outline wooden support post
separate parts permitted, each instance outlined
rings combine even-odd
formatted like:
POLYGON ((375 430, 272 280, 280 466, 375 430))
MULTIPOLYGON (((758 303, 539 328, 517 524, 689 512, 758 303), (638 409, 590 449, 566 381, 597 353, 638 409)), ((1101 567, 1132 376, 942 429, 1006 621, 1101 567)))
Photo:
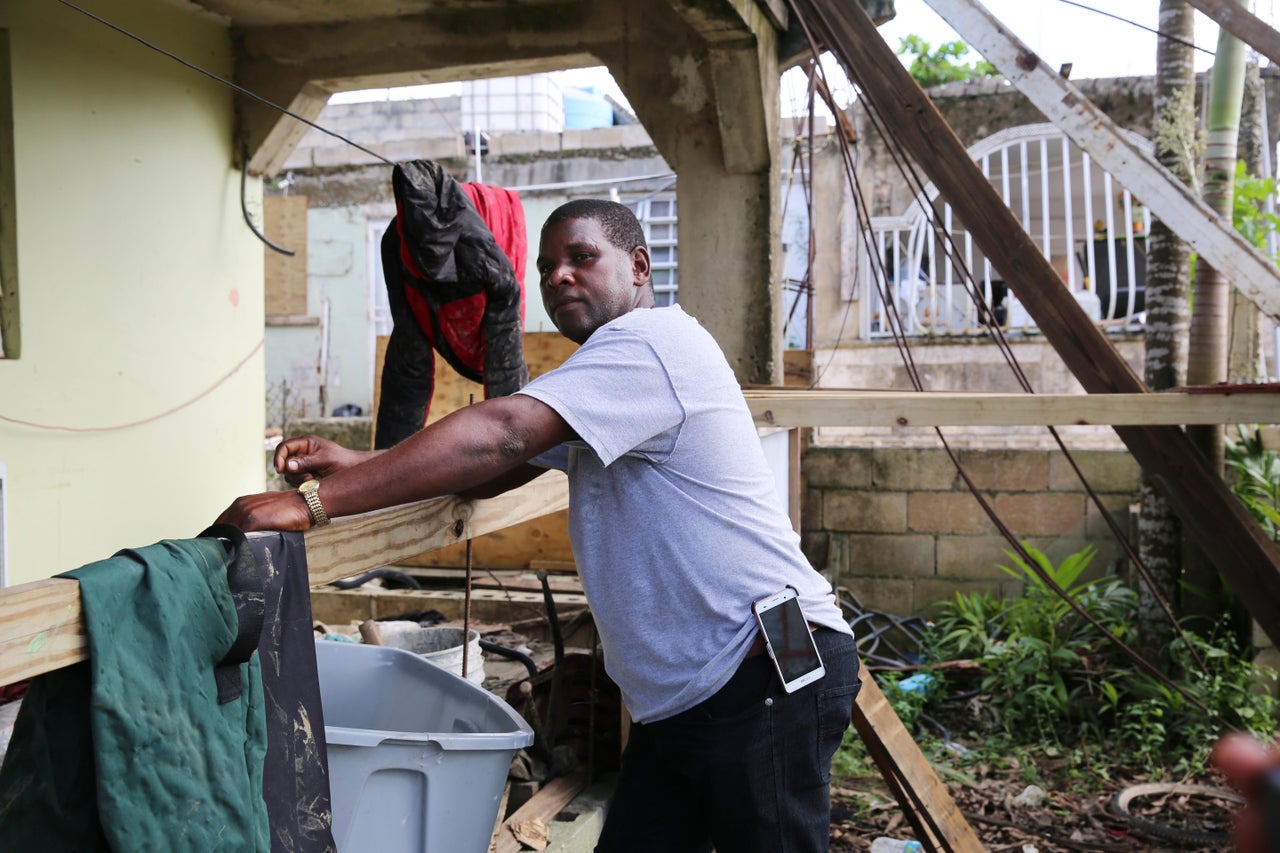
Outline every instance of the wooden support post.
POLYGON ((1280 66, 1280 33, 1233 0, 1188 0, 1189 4, 1213 20, 1230 33, 1257 50, 1280 66))
MULTIPOLYGON (((1098 109, 1074 84, 1049 67, 975 0, 927 0, 930 6, 974 48, 993 64, 1028 100, 1101 166, 1115 176, 1168 226, 1229 279, 1238 290, 1268 316, 1280 319, 1280 280, 1275 263, 1249 244, 1234 228, 1230 220, 1219 216, 1191 189, 1148 153, 1128 140, 1105 113, 1098 109)), ((920 160, 926 172, 939 165, 920 160)), ((977 225, 960 213, 966 224, 977 225)))
POLYGON ((962 853, 983 851, 982 844, 959 810, 954 801, 881 691, 865 665, 860 672, 862 685, 853 708, 853 723, 921 842, 929 850, 962 853))
MULTIPOLYGON (((966 149, 857 4, 821 3, 816 0, 792 0, 793 7, 822 43, 838 57, 868 103, 878 111, 898 141, 929 176, 975 238, 975 242, 1003 276, 1072 373, 1089 393, 1145 393, 1147 389, 1067 290, 1042 253, 969 155, 966 149)), ((1280 643, 1280 551, 1259 528, 1216 471, 1212 471, 1181 429, 1174 427, 1125 427, 1115 430, 1146 473, 1161 490, 1184 525, 1229 583, 1273 642, 1280 643)))

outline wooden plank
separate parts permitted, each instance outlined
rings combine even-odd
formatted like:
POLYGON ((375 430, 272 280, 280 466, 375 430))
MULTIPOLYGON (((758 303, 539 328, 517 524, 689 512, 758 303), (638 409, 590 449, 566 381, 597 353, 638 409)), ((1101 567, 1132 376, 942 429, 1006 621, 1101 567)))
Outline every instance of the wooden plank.
POLYGON ((1228 32, 1257 50, 1280 66, 1280 33, 1235 0, 1188 0, 1189 4, 1213 20, 1228 32))
POLYGON ((63 667, 87 658, 87 637, 81 618, 78 582, 68 579, 47 579, 0 590, 0 686, 23 680, 39 673, 63 667))
POLYGON ((758 426, 808 427, 827 426, 1020 426, 1043 425, 1154 425, 1280 423, 1280 384, 1273 389, 1266 392, 1225 390, 1199 393, 1025 394, 966 392, 927 392, 761 389, 746 389, 743 393, 758 426))
MULTIPOLYGON (((550 472, 519 489, 492 499, 470 503, 453 496, 434 499, 343 519, 305 533, 309 574, 316 585, 395 563, 422 550, 491 531, 568 506, 567 478, 557 472, 550 472)), ((87 658, 77 582, 65 579, 48 579, 0 590, 0 685, 13 683, 87 658)))
MULTIPOLYGON (((835 55, 861 90, 864 99, 896 133, 896 140, 935 182, 970 231, 979 248, 1000 272, 1084 389, 1091 393, 1144 393, 1147 389, 1059 281, 1055 271, 938 112, 936 107, 905 69, 860 6, 793 0, 795 10, 835 55)), ((1223 575, 1273 642, 1280 643, 1280 552, 1180 429, 1167 426, 1115 426, 1115 430, 1149 478, 1165 496, 1187 530, 1223 575)))
MULTIPOLYGON (((568 535, 568 514, 566 510, 536 518, 475 539, 473 543, 473 559, 476 566, 498 569, 525 569, 536 563, 573 564, 573 554, 568 535)), ((464 567, 466 563, 465 543, 460 543, 406 559, 404 563, 410 566, 464 567)))
POLYGON ((943 784, 887 700, 865 665, 860 672, 862 686, 853 707, 853 720, 855 728, 871 750, 887 780, 892 779, 891 785, 906 815, 915 828, 918 838, 928 849, 980 853, 984 848, 943 784))
MULTIPOLYGON (((460 590, 364 589, 343 590, 332 587, 313 587, 311 595, 314 618, 331 625, 337 625, 396 616, 416 610, 437 610, 450 620, 461 620, 466 592, 460 590)), ((545 602, 541 592, 489 589, 472 589, 472 620, 496 624, 545 616, 545 602)), ((553 594, 557 607, 566 612, 583 609, 588 605, 583 593, 558 592, 553 594)))
POLYGON ((490 853, 520 853, 525 849, 510 831, 510 826, 517 822, 541 819, 550 827, 554 819, 588 783, 586 771, 579 771, 571 775, 555 779, 545 785, 529 800, 504 821, 495 841, 490 845, 490 853))
POLYGON ((306 196, 269 196, 263 198, 264 235, 275 244, 294 251, 294 256, 286 256, 264 245, 264 298, 266 315, 304 317, 308 314, 307 287, 307 218, 308 200, 306 196))
MULTIPOLYGON (((988 60, 1054 124, 1155 212, 1158 217, 1230 280, 1239 291, 1268 316, 1280 319, 1280 279, 1275 264, 1240 236, 1229 219, 1217 215, 1192 189, 1180 181, 1150 154, 1131 143, 1113 122, 1072 83, 1042 61, 975 0, 928 0, 929 5, 971 46, 988 60)), ((972 225, 972 217, 960 219, 972 225)))

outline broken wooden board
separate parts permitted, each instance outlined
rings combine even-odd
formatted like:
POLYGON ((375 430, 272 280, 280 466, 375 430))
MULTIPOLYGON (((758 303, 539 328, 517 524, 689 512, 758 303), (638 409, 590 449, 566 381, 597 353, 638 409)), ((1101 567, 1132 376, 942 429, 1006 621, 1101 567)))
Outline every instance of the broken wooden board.
POLYGON ((553 780, 545 785, 527 802, 506 819, 490 846, 490 853, 520 853, 523 849, 520 841, 512 831, 513 825, 526 825, 530 822, 540 820, 547 825, 586 787, 588 780, 585 771, 580 771, 573 774, 553 780))
POLYGON ((953 799, 864 665, 860 671, 862 686, 853 707, 853 723, 922 844, 929 850, 980 853, 983 849, 981 842, 956 805, 953 799))

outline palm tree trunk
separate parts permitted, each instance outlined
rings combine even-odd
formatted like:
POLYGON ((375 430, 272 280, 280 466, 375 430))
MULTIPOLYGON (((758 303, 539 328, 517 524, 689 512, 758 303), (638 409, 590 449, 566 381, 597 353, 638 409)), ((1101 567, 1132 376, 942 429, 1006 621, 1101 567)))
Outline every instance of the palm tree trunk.
MULTIPOLYGON (((1239 40, 1221 29, 1210 85, 1203 199, 1210 207, 1230 221, 1245 64, 1245 47, 1239 40)), ((1227 381, 1230 285, 1224 276, 1201 258, 1197 261, 1188 352, 1187 385, 1209 385, 1227 381)), ((1212 617, 1221 612, 1223 587, 1216 571, 1198 548, 1188 548, 1184 562, 1184 577, 1192 595, 1185 600, 1186 611, 1212 617)), ((1224 432, 1219 425, 1188 427, 1188 434, 1204 454, 1213 469, 1221 471, 1224 465, 1224 432)))
MULTIPOLYGON (((1154 122, 1156 158, 1187 185, 1195 186, 1199 147, 1195 109, 1195 76, 1193 58, 1194 12, 1186 0, 1160 0, 1159 30, 1175 38, 1158 39, 1154 122)), ((1189 247, 1160 220, 1155 219, 1147 241, 1145 357, 1145 382, 1152 390, 1163 390, 1184 384, 1189 315, 1189 247)), ((1145 476, 1142 481, 1139 523, 1139 554, 1153 581, 1154 589, 1141 583, 1136 624, 1140 647, 1147 660, 1167 662, 1167 650, 1174 631, 1158 601, 1170 601, 1177 613, 1182 561, 1182 527, 1160 492, 1145 476)))

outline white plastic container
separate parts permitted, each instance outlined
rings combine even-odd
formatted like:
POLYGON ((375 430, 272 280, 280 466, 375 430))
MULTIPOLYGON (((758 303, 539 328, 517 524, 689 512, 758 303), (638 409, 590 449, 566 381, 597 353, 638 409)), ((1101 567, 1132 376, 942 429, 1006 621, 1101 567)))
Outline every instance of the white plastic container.
MULTIPOLYGON (((452 673, 462 675, 463 658, 462 629, 442 626, 422 626, 415 622, 405 621, 391 621, 378 624, 383 645, 407 650, 452 673)), ((479 632, 472 630, 469 635, 466 678, 474 684, 482 685, 485 677, 484 665, 479 632)))
POLYGON ((530 725, 500 698, 410 652, 384 646, 317 641, 317 657, 331 788, 334 838, 340 853, 486 853, 514 752, 534 743, 530 725))

